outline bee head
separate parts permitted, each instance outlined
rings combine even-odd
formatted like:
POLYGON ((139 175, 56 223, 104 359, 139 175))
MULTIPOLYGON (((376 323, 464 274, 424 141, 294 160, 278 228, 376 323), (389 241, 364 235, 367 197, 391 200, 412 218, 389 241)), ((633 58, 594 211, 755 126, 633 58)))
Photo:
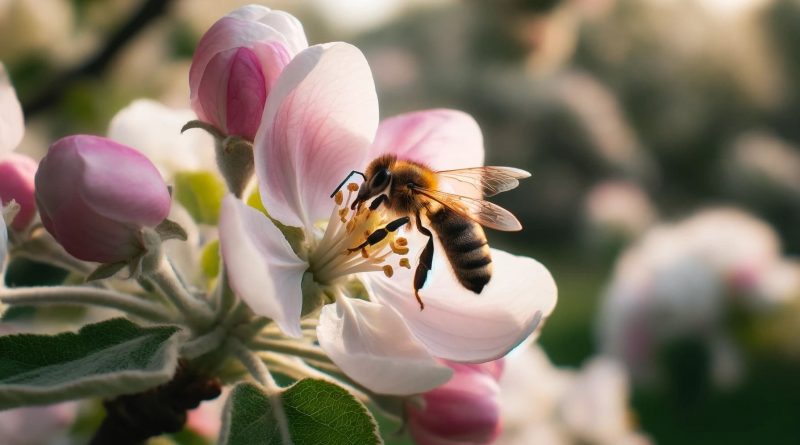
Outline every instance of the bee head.
POLYGON ((356 198, 351 205, 351 209, 355 209, 359 204, 368 200, 382 193, 391 184, 391 173, 388 167, 385 167, 372 170, 360 187, 356 198))

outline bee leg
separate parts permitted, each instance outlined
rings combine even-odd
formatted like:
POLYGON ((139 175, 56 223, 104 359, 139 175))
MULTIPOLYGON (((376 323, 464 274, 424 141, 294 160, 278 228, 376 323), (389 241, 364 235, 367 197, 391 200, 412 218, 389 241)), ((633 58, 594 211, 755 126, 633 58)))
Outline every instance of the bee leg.
POLYGON ((369 207, 369 210, 373 211, 377 209, 380 205, 388 201, 388 196, 385 194, 381 194, 376 198, 372 201, 369 207))
POLYGON ((385 227, 376 230, 367 237, 367 240, 358 246, 348 249, 348 253, 350 253, 361 250, 368 245, 375 245, 384 239, 389 233, 397 230, 408 223, 411 219, 407 216, 404 216, 388 223, 385 227))
POLYGON ((420 306, 420 310, 424 310, 424 304, 419 295, 419 291, 424 285, 427 279, 428 272, 431 270, 434 250, 434 246, 433 237, 431 231, 423 226, 419 212, 416 213, 416 224, 419 231, 428 237, 428 241, 419 258, 419 262, 416 269, 414 279, 414 294, 420 306))

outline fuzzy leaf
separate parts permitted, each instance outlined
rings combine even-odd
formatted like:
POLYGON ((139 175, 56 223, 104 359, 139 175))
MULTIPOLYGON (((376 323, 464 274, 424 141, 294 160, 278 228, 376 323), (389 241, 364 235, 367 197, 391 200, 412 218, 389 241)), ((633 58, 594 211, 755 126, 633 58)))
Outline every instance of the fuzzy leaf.
POLYGON ((53 336, 29 334, 17 334, 0 337, 0 409, 39 404, 45 404, 87 397, 109 397, 140 392, 165 383, 171 379, 177 365, 179 342, 177 333, 181 330, 175 326, 140 327, 125 319, 119 318, 85 326, 76 333, 64 333, 53 336))
POLYGON ((211 172, 182 172, 175 175, 175 198, 191 215, 197 223, 216 224, 218 219, 222 200, 226 190, 224 183, 211 172))
POLYGON ((282 415, 275 412, 266 393, 256 385, 244 382, 235 387, 229 397, 224 415, 222 434, 219 443, 223 445, 285 445, 289 444, 300 445, 370 445, 383 443, 378 433, 376 423, 366 408, 346 390, 334 384, 319 380, 305 379, 285 389, 279 397, 284 411, 282 415), (289 431, 290 442, 283 441, 279 427, 283 423, 289 431))

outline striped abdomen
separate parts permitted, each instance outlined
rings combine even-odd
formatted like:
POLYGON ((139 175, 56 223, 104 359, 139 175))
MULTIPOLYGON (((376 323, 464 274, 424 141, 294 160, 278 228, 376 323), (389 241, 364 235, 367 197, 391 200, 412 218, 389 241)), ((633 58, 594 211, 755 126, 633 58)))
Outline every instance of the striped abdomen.
POLYGON ((444 250, 459 282, 466 288, 476 293, 480 293, 491 277, 492 270, 490 249, 482 227, 478 224, 446 208, 442 208, 429 215, 432 227, 439 237, 444 250))

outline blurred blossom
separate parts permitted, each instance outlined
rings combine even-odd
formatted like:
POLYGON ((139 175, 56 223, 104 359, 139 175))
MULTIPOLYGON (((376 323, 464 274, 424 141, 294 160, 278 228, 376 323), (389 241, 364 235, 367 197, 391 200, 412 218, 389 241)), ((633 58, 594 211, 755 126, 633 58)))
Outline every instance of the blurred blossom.
POLYGON ((573 54, 577 44, 579 19, 572 9, 565 7, 560 7, 544 15, 524 15, 517 18, 516 29, 517 38, 528 48, 526 66, 530 72, 536 75, 544 75, 552 73, 563 66, 573 54))
POLYGON ((171 182, 177 173, 187 171, 216 171, 216 166, 213 137, 203 131, 189 131, 181 133, 182 126, 197 117, 191 109, 172 109, 150 99, 138 99, 119 111, 110 122, 108 135, 111 139, 137 149, 153 162, 167 182, 171 182))
POLYGON ((529 347, 514 352, 507 357, 504 373, 500 380, 500 397, 503 422, 503 431, 496 445, 566 445, 589 444, 594 445, 649 444, 650 440, 636 432, 628 408, 629 391, 627 377, 623 368, 613 360, 603 357, 596 357, 578 370, 559 369, 553 365, 539 347, 529 347))
POLYGON ((7 73, 4 65, 0 62, 0 156, 6 155, 15 149, 22 139, 24 132, 24 119, 22 109, 14 88, 7 73))
POLYGON ((36 209, 34 193, 34 177, 39 163, 27 156, 16 153, 12 153, 4 157, 0 157, 0 197, 3 205, 7 205, 13 201, 19 206, 19 210, 10 225, 14 230, 21 231, 30 225, 36 214, 36 209))
POLYGON ((67 436, 69 430, 77 415, 78 405, 75 401, 53 405, 30 407, 0 411, 0 436, 4 445, 66 445, 70 443, 67 436))
POLYGON ((779 241, 774 231, 765 223, 741 211, 733 209, 713 209, 704 211, 677 224, 657 226, 646 233, 638 243, 623 253, 616 265, 613 277, 607 289, 600 314, 599 333, 603 351, 624 361, 637 380, 644 382, 656 381, 662 377, 656 358, 669 343, 689 338, 702 343, 710 353, 712 375, 718 384, 730 384, 740 372, 739 354, 728 330, 726 316, 732 306, 749 310, 770 306, 798 295, 800 281, 794 264, 781 257, 779 241))
POLYGON ((631 238, 640 234, 656 220, 657 212, 646 193, 639 187, 632 183, 621 181, 606 181, 596 185, 589 190, 584 203, 586 217, 591 228, 604 232, 621 235, 626 238, 631 238))
POLYGON ((501 427, 498 397, 500 389, 498 383, 503 367, 502 360, 479 364, 463 364, 445 361, 443 362, 454 371, 453 377, 446 383, 421 395, 419 405, 409 401, 406 410, 409 433, 418 445, 482 445, 492 443, 499 433, 501 427))
POLYGON ((186 427, 214 444, 219 435, 222 425, 222 419, 225 405, 229 390, 223 390, 223 393, 214 400, 204 401, 196 408, 188 412, 186 427))

